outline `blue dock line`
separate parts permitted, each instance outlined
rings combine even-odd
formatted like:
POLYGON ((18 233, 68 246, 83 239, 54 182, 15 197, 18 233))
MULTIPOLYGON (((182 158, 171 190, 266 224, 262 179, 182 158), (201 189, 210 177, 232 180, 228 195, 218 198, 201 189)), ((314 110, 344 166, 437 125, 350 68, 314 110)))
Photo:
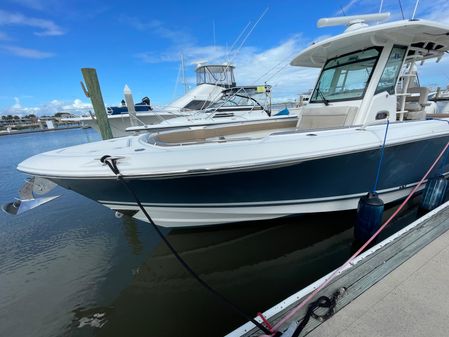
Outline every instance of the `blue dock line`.
POLYGON ((387 120, 386 128, 383 143, 381 149, 380 158, 377 171, 375 182, 373 186, 372 191, 374 194, 376 191, 380 176, 382 164, 383 163, 384 153, 386 141, 387 136, 389 127, 389 120, 387 120))

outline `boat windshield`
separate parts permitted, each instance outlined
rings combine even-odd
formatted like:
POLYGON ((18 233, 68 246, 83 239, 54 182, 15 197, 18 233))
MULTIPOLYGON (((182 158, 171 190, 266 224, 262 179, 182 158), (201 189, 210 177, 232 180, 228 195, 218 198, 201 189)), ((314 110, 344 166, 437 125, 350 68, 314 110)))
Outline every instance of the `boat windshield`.
POLYGON ((264 85, 262 86, 256 86, 236 87, 225 90, 222 97, 218 101, 214 103, 209 106, 211 108, 229 107, 244 106, 257 106, 261 107, 267 104, 270 97, 271 90, 271 86, 264 85))
POLYGON ((353 100, 360 99, 364 96, 365 91, 371 77, 373 70, 381 52, 381 48, 371 48, 365 50, 344 55, 327 61, 321 73, 316 87, 310 99, 311 103, 353 100))

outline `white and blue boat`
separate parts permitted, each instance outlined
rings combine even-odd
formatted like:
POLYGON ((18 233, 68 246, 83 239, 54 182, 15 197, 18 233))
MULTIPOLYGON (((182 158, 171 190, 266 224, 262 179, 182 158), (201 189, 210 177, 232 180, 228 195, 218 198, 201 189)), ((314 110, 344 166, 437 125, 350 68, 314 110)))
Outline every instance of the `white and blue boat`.
MULTIPOLYGON (((376 190, 386 203, 404 198, 418 182, 449 140, 449 119, 429 119, 425 112, 427 91, 414 88, 412 102, 406 79, 398 89, 397 84, 402 68, 433 59, 439 61, 449 49, 449 25, 419 20, 405 20, 368 26, 366 22, 386 19, 386 14, 320 20, 321 25, 343 23, 348 25, 346 32, 311 45, 294 58, 291 65, 322 69, 307 106, 303 107, 299 120, 271 120, 184 129, 127 137, 66 148, 37 155, 20 163, 18 169, 31 175, 45 178, 88 197, 114 210, 131 212, 136 218, 146 220, 134 199, 100 158, 109 154, 157 225, 169 227, 200 226, 283 217, 298 214, 357 209, 358 199, 372 189, 376 177, 380 151, 388 125, 383 163, 376 190)), ((449 168, 447 164, 439 168, 445 175, 449 168)))

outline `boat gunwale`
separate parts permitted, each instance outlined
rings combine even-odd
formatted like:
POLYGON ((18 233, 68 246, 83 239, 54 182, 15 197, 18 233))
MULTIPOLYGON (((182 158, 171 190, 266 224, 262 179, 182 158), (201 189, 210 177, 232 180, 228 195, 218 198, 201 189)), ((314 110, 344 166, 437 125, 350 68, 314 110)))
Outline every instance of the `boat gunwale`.
MULTIPOLYGON (((334 157, 369 151, 376 150, 382 147, 381 143, 374 145, 344 152, 336 152, 306 157, 300 158, 289 158, 266 162, 250 163, 246 165, 229 166, 207 169, 193 169, 161 172, 141 174, 121 174, 121 176, 127 179, 153 179, 180 178, 188 176, 197 176, 221 174, 225 174, 239 172, 257 171, 266 169, 270 169, 293 165, 308 161, 334 157)), ((35 176, 49 179, 72 180, 74 179, 79 180, 107 179, 115 181, 118 177, 111 172, 107 175, 77 176, 51 175, 47 175, 40 173, 32 173, 26 170, 20 168, 20 165, 16 168, 20 171, 35 176)), ((386 143, 384 148, 389 148, 406 144, 410 144, 422 141, 439 138, 449 137, 449 130, 444 133, 442 132, 436 134, 432 133, 427 136, 411 140, 410 139, 391 143, 386 143)), ((353 131, 367 131, 358 127, 353 131)))

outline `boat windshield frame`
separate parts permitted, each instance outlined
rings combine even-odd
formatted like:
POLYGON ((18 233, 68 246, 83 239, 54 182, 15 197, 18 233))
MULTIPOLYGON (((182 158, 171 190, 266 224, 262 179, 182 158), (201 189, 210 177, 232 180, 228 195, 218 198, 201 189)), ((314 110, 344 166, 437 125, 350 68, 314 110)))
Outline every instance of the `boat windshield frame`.
MULTIPOLYGON (((333 102, 337 102, 358 100, 362 100, 370 83, 384 48, 375 46, 377 47, 372 47, 347 53, 327 60, 322 69, 317 82, 311 96, 310 95, 309 103, 323 103, 327 104, 333 102), (349 96, 341 98, 333 98, 327 96, 327 90, 324 90, 322 83, 323 75, 334 69, 347 67, 359 63, 370 61, 374 60, 368 77, 366 81, 365 86, 361 95, 358 90, 356 96, 349 96), (375 56, 368 57, 351 61, 344 62, 340 64, 336 61, 339 59, 344 59, 351 55, 368 51, 371 50, 377 50, 378 54, 375 56), (336 63, 333 65, 329 66, 330 63, 336 63)), ((337 75, 338 77, 335 82, 336 71, 333 73, 331 83, 338 82, 342 75, 342 71, 337 75)))
POLYGON ((271 85, 262 85, 258 86, 246 86, 234 87, 227 89, 223 91, 223 96, 216 101, 212 103, 208 106, 208 110, 215 110, 226 107, 233 107, 237 108, 243 106, 249 106, 266 111, 268 110, 271 111, 271 85), (243 102, 235 102, 234 98, 246 100, 248 104, 240 104, 243 102))

